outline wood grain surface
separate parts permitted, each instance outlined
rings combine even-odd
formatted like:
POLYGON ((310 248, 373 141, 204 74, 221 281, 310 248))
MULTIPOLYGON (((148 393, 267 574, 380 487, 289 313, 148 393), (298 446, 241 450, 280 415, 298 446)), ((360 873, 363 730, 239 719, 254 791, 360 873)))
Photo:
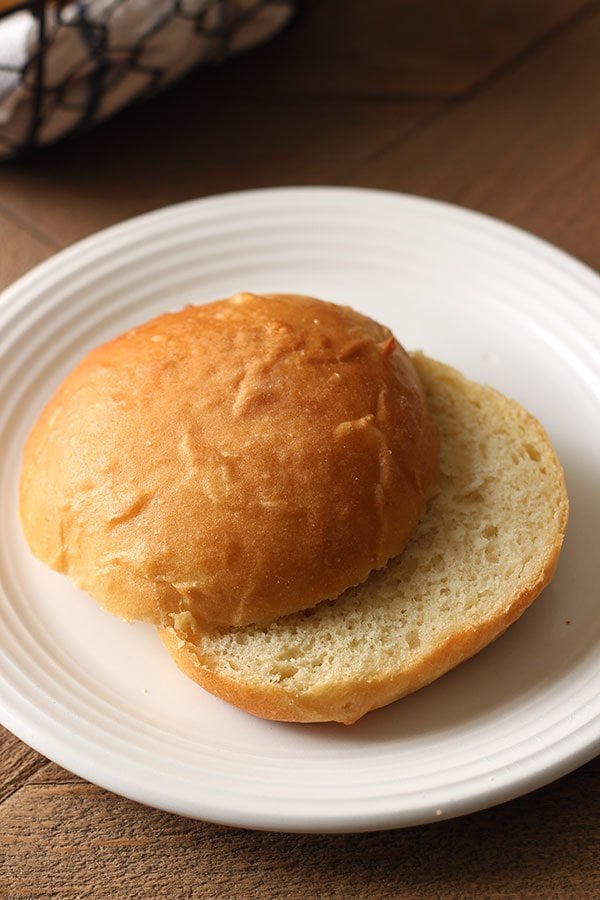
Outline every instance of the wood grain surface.
MULTIPOLYGON (((389 188, 436 197, 490 213, 549 239, 592 266, 600 269, 600 0, 456 0, 451 5, 437 0, 313 0, 304 3, 296 22, 274 42, 221 67, 197 71, 159 98, 127 110, 100 128, 24 159, 0 165, 0 288, 63 246, 108 224, 161 205, 221 191, 277 184, 353 184, 389 188)), ((497 808, 432 826, 360 835, 286 835, 244 831, 186 820, 119 798, 60 769, 5 731, 0 731, 0 897, 7 898, 329 898, 597 898, 600 894, 600 759, 542 789, 497 808)))

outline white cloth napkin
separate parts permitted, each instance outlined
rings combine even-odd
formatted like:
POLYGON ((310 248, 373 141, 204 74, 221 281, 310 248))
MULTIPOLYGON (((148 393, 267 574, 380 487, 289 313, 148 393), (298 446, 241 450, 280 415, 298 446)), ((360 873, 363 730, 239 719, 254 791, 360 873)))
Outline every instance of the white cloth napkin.
POLYGON ((267 39, 281 29, 292 15, 296 0, 170 0, 76 0, 64 6, 46 6, 43 75, 41 97, 36 81, 40 48, 40 24, 30 11, 16 11, 0 19, 0 155, 9 155, 24 147, 31 137, 36 145, 51 142, 79 127, 100 121, 136 99, 168 85, 196 65, 216 61, 241 52, 267 39))
POLYGON ((28 61, 30 50, 30 39, 33 32, 37 32, 37 26, 31 13, 22 11, 13 13, 0 21, 0 88, 0 125, 6 124, 9 120, 18 101, 18 93, 17 89, 21 80, 21 71, 28 61))

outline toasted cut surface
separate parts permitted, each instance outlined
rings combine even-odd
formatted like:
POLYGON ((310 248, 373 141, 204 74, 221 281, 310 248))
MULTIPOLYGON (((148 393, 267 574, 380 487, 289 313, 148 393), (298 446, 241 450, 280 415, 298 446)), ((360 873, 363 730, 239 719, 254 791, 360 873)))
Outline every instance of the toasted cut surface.
POLYGON ((491 642, 519 617, 551 579, 556 566, 568 518, 568 501, 561 467, 541 425, 520 406, 492 389, 468 381, 453 369, 418 354, 413 357, 441 436, 441 485, 405 551, 361 585, 309 611, 288 616, 262 629, 254 626, 203 633, 186 614, 174 617, 174 626, 161 631, 163 642, 181 669, 210 692, 259 717, 286 721, 337 721, 350 724, 374 708, 381 707, 429 683, 491 642))
POLYGON ((117 616, 168 625, 170 613, 189 611, 198 622, 225 625, 268 622, 342 593, 399 553, 414 530, 438 473, 438 436, 426 405, 422 387, 410 359, 386 328, 348 308, 299 296, 239 294, 232 298, 163 315, 92 351, 65 380, 32 429, 23 453, 20 515, 30 548, 45 563, 65 574, 117 616))

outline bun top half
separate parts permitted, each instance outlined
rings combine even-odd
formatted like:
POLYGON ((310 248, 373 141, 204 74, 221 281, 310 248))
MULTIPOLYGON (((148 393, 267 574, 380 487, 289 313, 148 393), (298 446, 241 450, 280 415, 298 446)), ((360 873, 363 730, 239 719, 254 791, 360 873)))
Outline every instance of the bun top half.
POLYGON ((201 627, 265 623, 337 596, 400 553, 414 530, 438 477, 438 438, 418 376, 410 360, 388 329, 348 308, 301 296, 240 294, 228 299, 163 315, 91 351, 60 386, 35 425, 24 448, 20 497, 22 525, 32 551, 49 566, 66 574, 113 613, 125 619, 170 624, 174 613, 190 612, 201 627))

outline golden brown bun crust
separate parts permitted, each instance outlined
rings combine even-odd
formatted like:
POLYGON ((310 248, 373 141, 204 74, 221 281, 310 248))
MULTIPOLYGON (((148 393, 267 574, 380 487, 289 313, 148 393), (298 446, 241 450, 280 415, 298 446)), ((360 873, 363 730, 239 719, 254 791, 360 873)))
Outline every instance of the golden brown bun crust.
POLYGON ((65 573, 112 612, 124 618, 169 624, 169 613, 190 610, 198 622, 223 626, 269 621, 340 594, 399 553, 414 530, 438 473, 438 439, 415 368, 387 329, 349 309, 304 297, 243 295, 161 316, 92 351, 63 383, 35 425, 24 450, 21 486, 21 518, 30 548, 44 562, 65 573))

